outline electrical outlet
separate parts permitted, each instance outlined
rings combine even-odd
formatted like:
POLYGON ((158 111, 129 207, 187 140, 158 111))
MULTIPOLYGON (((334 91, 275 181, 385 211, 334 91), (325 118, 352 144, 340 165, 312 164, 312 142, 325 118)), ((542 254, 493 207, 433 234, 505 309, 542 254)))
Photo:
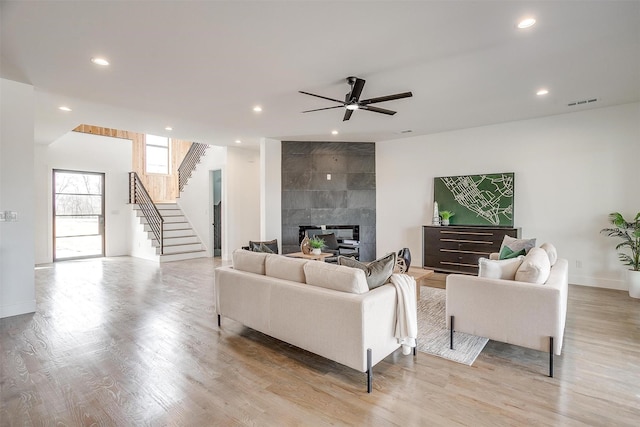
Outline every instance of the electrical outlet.
POLYGON ((576 260, 575 264, 576 266, 576 268, 582 268, 582 261, 580 260, 576 260))
POLYGON ((6 211, 5 213, 7 222, 17 222, 18 220, 18 212, 12 211, 6 211))
POLYGON ((0 222, 5 222, 6 220, 6 216, 4 211, 0 211, 0 222))

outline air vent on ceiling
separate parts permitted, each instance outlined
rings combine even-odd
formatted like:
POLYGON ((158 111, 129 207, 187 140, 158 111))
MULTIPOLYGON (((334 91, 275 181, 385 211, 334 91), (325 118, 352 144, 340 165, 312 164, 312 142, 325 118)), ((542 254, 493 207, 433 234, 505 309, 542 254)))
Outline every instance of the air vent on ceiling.
POLYGON ((598 101, 598 99, 596 98, 589 98, 591 99, 587 99, 571 102, 567 104, 568 107, 581 106, 588 104, 590 104, 598 101))

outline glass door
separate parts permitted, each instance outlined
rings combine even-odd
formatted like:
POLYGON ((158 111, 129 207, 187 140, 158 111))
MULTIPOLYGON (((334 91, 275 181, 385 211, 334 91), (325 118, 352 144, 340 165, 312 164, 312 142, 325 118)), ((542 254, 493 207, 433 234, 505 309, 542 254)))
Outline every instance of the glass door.
POLYGON ((104 236, 104 210, 104 173, 63 170, 53 170, 53 230, 54 240, 53 261, 104 256, 105 241, 104 236))
POLYGON ((220 257, 222 253, 222 210, 222 200, 221 183, 222 179, 221 170, 213 170, 213 235, 214 236, 213 253, 213 257, 220 257))

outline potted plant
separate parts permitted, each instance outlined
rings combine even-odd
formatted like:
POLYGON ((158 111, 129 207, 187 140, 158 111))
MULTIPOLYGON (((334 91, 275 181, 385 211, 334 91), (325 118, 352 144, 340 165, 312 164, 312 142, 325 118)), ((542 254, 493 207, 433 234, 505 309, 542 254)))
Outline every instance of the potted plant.
POLYGON ((322 249, 325 245, 324 239, 315 236, 310 239, 309 240, 309 244, 312 249, 312 254, 316 255, 320 255, 322 249))
POLYGON ((626 273, 626 281, 628 285, 630 297, 640 298, 640 212, 636 214, 635 218, 629 222, 618 212, 609 214, 609 220, 614 227, 602 229, 601 232, 610 237, 615 237, 623 240, 616 245, 616 250, 624 249, 628 249, 631 253, 621 252, 618 253, 618 257, 623 264, 631 266, 626 273))
POLYGON ((444 210, 446 211, 440 211, 439 214, 442 219, 442 225, 446 226, 449 225, 449 221, 451 217, 455 215, 455 213, 453 212, 448 211, 444 210))

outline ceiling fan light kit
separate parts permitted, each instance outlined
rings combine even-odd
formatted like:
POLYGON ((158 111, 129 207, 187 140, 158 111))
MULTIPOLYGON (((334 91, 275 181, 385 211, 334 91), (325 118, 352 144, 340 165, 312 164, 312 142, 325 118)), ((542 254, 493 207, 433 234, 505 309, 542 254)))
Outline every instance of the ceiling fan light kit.
POLYGON ((406 92, 379 97, 362 100, 359 100, 366 80, 351 76, 346 79, 351 89, 345 96, 345 100, 343 101, 303 91, 299 91, 300 93, 339 103, 341 105, 310 110, 302 111, 305 113, 331 109, 342 108, 346 109, 343 121, 350 120, 353 111, 360 109, 388 115, 393 115, 397 112, 379 107, 371 106, 371 104, 385 102, 410 97, 412 97, 412 92, 406 92))

